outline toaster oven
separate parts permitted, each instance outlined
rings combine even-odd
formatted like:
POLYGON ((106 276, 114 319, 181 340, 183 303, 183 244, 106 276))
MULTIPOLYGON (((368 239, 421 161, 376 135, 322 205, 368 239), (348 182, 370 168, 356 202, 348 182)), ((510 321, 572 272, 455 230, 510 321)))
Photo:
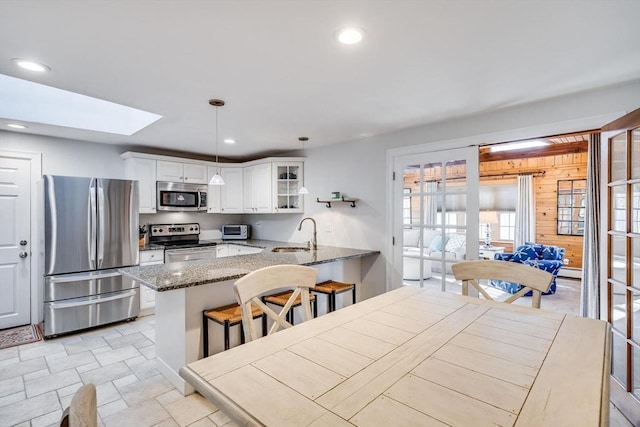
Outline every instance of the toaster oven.
POLYGON ((250 238, 250 225, 223 225, 221 230, 222 232, 222 240, 245 240, 250 238))

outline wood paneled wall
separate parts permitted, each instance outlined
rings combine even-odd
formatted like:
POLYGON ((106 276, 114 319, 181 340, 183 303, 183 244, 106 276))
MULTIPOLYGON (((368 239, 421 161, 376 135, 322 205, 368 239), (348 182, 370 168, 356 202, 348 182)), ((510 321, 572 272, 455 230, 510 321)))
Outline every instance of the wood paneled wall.
POLYGON ((568 267, 581 268, 583 261, 582 256, 583 236, 557 235, 557 181, 565 179, 586 179, 587 173, 587 153, 570 154, 544 157, 486 162, 480 163, 480 174, 486 173, 495 174, 500 172, 507 173, 520 173, 540 171, 544 171, 544 175, 534 176, 534 183, 536 214, 536 242, 564 247, 566 249, 565 258, 569 260, 568 267))

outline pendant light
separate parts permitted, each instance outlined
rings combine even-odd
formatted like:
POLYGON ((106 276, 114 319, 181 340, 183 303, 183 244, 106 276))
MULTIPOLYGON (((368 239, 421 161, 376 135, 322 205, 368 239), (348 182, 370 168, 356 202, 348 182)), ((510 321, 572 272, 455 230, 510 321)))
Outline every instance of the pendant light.
POLYGON ((225 185, 223 178, 219 174, 218 151, 218 107, 224 106, 225 104, 224 100, 214 99, 209 100, 209 104, 215 107, 215 113, 216 117, 215 126, 215 131, 216 153, 216 172, 209 182, 209 185, 215 185, 219 186, 221 185, 225 185))
MULTIPOLYGON (((304 176, 302 176, 302 185, 299 190, 298 193, 302 195, 309 194, 309 193, 308 189, 304 186, 304 176)), ((307 137, 301 137, 297 138, 302 142, 303 152, 303 158, 305 153, 304 146, 305 141, 308 141, 309 138, 307 137)))

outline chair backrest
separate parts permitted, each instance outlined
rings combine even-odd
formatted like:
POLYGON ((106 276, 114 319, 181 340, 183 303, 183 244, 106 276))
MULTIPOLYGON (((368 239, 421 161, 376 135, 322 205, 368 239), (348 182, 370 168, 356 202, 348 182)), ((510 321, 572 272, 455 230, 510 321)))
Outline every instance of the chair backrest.
POLYGON ((80 387, 75 393, 68 408, 64 412, 60 424, 61 427, 97 427, 97 406, 96 389, 94 384, 87 384, 80 387))
POLYGON ((532 290, 532 307, 536 308, 540 308, 541 292, 548 292, 554 277, 551 273, 523 264, 511 262, 488 260, 477 260, 457 263, 452 265, 452 270, 455 278, 462 281, 462 295, 468 295, 468 285, 471 284, 481 294, 488 300, 494 300, 480 285, 478 280, 485 280, 494 279, 517 283, 523 286, 519 291, 502 302, 510 303, 516 300, 528 292, 532 290))
POLYGON ((234 284, 234 288, 238 302, 242 309, 242 321, 246 342, 259 338, 252 323, 251 307, 252 303, 261 308, 266 315, 274 321, 267 334, 275 333, 280 327, 287 328, 293 326, 285 320, 286 315, 291 308, 297 297, 301 296, 303 317, 305 321, 311 318, 309 290, 315 286, 318 273, 317 269, 310 267, 295 265, 277 265, 256 270, 237 280, 234 284), (258 298, 268 292, 285 287, 295 287, 294 292, 278 314, 271 309, 258 298))

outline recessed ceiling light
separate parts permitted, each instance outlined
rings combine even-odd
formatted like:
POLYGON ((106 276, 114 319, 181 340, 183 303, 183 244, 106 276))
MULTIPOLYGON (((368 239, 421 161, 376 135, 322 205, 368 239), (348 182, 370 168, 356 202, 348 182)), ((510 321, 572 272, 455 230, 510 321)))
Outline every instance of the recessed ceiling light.
POLYGON ((43 64, 33 61, 25 59, 19 58, 14 58, 11 60, 17 64, 20 67, 27 70, 37 72, 43 72, 52 70, 47 65, 43 64))
POLYGON ((227 138, 228 139, 224 139, 223 142, 227 144, 234 144, 237 142, 233 139, 227 138))
POLYGON ((25 129, 28 127, 26 126, 21 124, 11 123, 10 123, 6 125, 8 126, 8 127, 16 129, 25 129))
POLYGON ((530 141, 524 141, 512 143, 508 143, 496 145, 490 148, 490 152, 500 152, 504 151, 517 150, 531 148, 535 148, 542 147, 548 145, 548 143, 544 141, 538 140, 532 140, 530 141))
POLYGON ((358 43, 363 39, 364 33, 362 29, 354 27, 348 27, 350 28, 345 28, 339 31, 337 35, 337 38, 340 43, 350 45, 358 43))

